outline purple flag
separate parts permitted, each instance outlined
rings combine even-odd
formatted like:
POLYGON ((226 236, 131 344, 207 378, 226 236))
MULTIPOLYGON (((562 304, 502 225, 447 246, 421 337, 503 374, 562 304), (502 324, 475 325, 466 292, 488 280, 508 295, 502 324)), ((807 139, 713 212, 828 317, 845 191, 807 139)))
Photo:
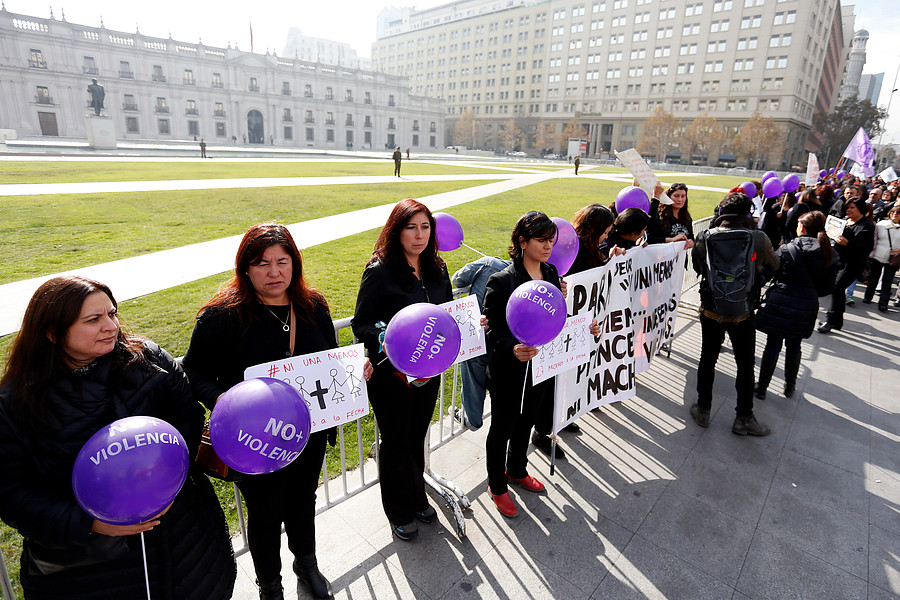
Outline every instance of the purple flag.
POLYGON ((867 177, 874 176, 874 164, 875 152, 870 141, 863 128, 861 126, 844 152, 843 156, 857 163, 867 177))

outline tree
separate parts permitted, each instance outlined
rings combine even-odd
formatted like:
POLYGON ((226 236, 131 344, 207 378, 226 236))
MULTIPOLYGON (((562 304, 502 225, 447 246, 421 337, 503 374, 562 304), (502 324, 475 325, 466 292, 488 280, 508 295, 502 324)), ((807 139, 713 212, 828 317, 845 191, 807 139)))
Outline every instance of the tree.
POLYGON ((649 118, 644 121, 637 149, 642 153, 649 153, 654 155, 657 161, 661 162, 665 161, 668 149, 674 138, 678 123, 677 119, 660 104, 649 118))
POLYGON ((534 147, 536 148, 542 153, 549 149, 555 151, 559 137, 555 130, 555 126, 551 123, 547 123, 542 120, 538 124, 534 142, 534 147))
POLYGON ((704 112, 695 118, 692 123, 688 126, 683 135, 683 139, 688 146, 689 153, 688 160, 692 161, 695 152, 708 155, 712 149, 719 145, 724 139, 724 131, 715 118, 704 112))
POLYGON ((735 137, 733 145, 738 153, 753 161, 752 168, 757 169, 761 160, 767 159, 772 152, 780 152, 783 137, 782 130, 776 126, 772 118, 764 118, 757 109, 735 137))
POLYGON ((831 113, 817 113, 812 121, 817 132, 822 135, 823 141, 819 149, 819 159, 822 164, 835 163, 861 126, 873 142, 884 130, 882 125, 887 116, 886 110, 872 105, 869 100, 856 97, 845 98, 831 113))
POLYGON ((568 149, 568 140, 571 138, 581 138, 583 134, 583 129, 578 122, 578 118, 573 117, 568 123, 559 137, 560 144, 564 149, 568 149))
POLYGON ((453 141, 454 145, 462 146, 473 149, 476 145, 476 128, 474 112, 470 109, 465 109, 456 122, 453 137, 453 141))
POLYGON ((501 125, 501 129, 499 133, 499 137, 503 148, 508 151, 513 151, 521 144, 525 136, 512 117, 501 125))

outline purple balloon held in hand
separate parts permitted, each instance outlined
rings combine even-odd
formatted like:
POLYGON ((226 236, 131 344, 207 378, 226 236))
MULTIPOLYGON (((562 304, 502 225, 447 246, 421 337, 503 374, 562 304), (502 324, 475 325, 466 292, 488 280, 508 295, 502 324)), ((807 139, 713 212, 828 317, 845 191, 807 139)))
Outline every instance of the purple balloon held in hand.
POLYGON ((452 251, 458 249, 461 245, 464 239, 463 230, 458 220, 448 213, 432 213, 435 220, 437 250, 442 251, 452 251))
POLYGON ((551 217, 551 220, 556 224, 558 233, 550 256, 548 262, 555 266, 560 276, 564 275, 569 271, 577 256, 579 248, 579 242, 577 233, 572 225, 564 219, 557 217, 551 217))
POLYGON ((395 314, 386 327, 384 341, 384 350, 392 364, 402 373, 415 378, 423 379, 438 376, 453 364, 459 353, 461 342, 459 327, 456 321, 448 312, 436 305, 428 303, 417 303, 405 307, 395 314))
POLYGON ((620 213, 629 208, 634 207, 639 208, 649 214, 650 205, 650 201, 647 195, 642 188, 635 186, 627 186, 618 192, 615 202, 616 213, 620 213))
POLYGON ((506 319, 511 332, 521 343, 534 347, 540 346, 553 340, 564 328, 566 317, 566 309, 565 300, 560 289, 547 281, 533 280, 522 284, 514 290, 507 303, 506 310, 506 319))
POLYGON ((823 169, 821 170, 820 170, 818 174, 820 179, 823 179, 827 177, 829 173, 828 172, 827 170, 823 169))
POLYGON ((773 171, 768 171, 763 174, 763 175, 760 182, 764 183, 769 179, 773 177, 777 177, 777 174, 773 171))
POLYGON ((754 183, 748 181, 741 184, 740 188, 741 187, 749 198, 755 198, 757 194, 757 189, 754 183))
POLYGON ((771 177, 763 183, 763 195, 767 198, 774 198, 780 196, 784 190, 783 187, 782 181, 776 177, 771 177))
POLYGON ((800 182, 798 175, 791 173, 784 177, 782 183, 783 191, 790 193, 795 192, 799 188, 800 182))
POLYGON ((286 466, 298 457, 307 444, 311 429, 311 418, 307 400, 295 389, 283 381, 271 378, 252 378, 237 384, 225 392, 218 400, 210 417, 210 438, 216 454, 230 467, 242 473, 263 474, 274 472, 286 466))
POLYGON ((840 170, 836 173, 836 177, 839 179, 843 179, 846 175, 846 173, 844 170, 840 170))
POLYGON ((73 491, 78 504, 90 515, 100 521, 114 525, 132 525, 144 522, 159 514, 175 499, 187 476, 190 461, 187 445, 178 430, 163 420, 145 416, 130 416, 116 421, 98 431, 84 445, 75 459, 72 477, 73 491))

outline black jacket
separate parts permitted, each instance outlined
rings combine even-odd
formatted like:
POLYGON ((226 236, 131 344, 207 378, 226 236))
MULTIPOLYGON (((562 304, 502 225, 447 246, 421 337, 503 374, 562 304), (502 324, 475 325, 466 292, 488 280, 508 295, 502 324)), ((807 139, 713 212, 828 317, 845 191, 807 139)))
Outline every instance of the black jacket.
POLYGON ((867 258, 874 248, 875 236, 875 226, 867 217, 863 217, 853 224, 845 227, 842 235, 848 240, 848 245, 835 244, 834 248, 837 252, 840 267, 861 275, 866 263, 867 258))
POLYGON ((776 254, 782 263, 767 291, 757 315, 756 327, 762 332, 784 338, 809 338, 814 328, 819 307, 818 298, 830 293, 829 284, 833 282, 834 264, 826 265, 818 241, 815 237, 803 235, 779 247, 776 254))
POLYGON ((649 211, 650 221, 647 230, 647 239, 649 244, 659 244, 666 243, 666 237, 675 237, 683 233, 688 239, 693 240, 694 236, 692 226, 686 226, 674 220, 667 227, 664 223, 660 211, 662 208, 660 201, 655 198, 651 200, 650 213, 649 211))
MULTIPOLYGON (((21 425, 11 412, 12 388, 0 389, 0 518, 24 535, 21 580, 28 598, 135 598, 146 597, 140 536, 110 537, 91 533, 93 519, 76 502, 72 488, 72 471, 76 456, 85 442, 96 432, 116 419, 137 415, 155 416, 175 426, 186 440, 192 458, 196 452, 203 422, 203 408, 192 399, 185 375, 168 354, 149 341, 144 352, 150 364, 114 369, 112 355, 103 356, 81 372, 60 375, 49 390, 50 423, 39 431, 21 425)), ((230 598, 237 573, 224 517, 210 482, 194 468, 160 525, 145 534, 152 597, 161 599, 230 598)))

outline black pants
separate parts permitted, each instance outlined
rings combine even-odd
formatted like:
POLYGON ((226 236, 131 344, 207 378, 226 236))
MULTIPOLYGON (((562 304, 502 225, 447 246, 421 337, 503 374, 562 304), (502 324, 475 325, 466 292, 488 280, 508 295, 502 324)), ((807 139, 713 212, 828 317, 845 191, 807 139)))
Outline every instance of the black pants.
POLYGON ((697 374, 697 382, 698 404, 701 409, 710 410, 711 406, 716 364, 726 332, 731 342, 735 359, 737 372, 735 382, 737 397, 736 413, 740 416, 748 416, 753 414, 753 392, 755 380, 754 370, 755 364, 755 339, 756 335, 755 320, 752 315, 746 320, 736 323, 722 323, 701 314, 700 319, 702 340, 700 358, 697 374))
POLYGON ((400 175, 401 165, 401 161, 397 160, 399 161, 395 161, 395 164, 394 175, 399 177, 400 175))
POLYGON ((833 291, 832 292, 832 302, 830 310, 826 314, 826 322, 831 325, 833 329, 841 329, 843 325, 843 319, 846 303, 846 289, 858 278, 861 273, 862 269, 856 268, 852 268, 848 265, 841 265, 837 274, 833 291))
POLYGON ((878 307, 882 309, 887 309, 894 277, 898 268, 885 264, 873 259, 871 262, 869 281, 864 295, 865 301, 872 301, 879 279, 881 279, 881 290, 879 294, 878 307))
POLYGON ((376 368, 368 384, 369 398, 373 408, 381 436, 379 456, 379 476, 383 508, 388 519, 395 525, 402 525, 414 521, 416 512, 425 509, 428 505, 423 475, 425 462, 424 453, 424 442, 435 407, 440 384, 440 377, 433 378, 421 387, 409 387, 404 379, 393 371, 389 363, 376 368))
MULTIPOLYGON (((490 427, 486 442, 486 465, 488 473, 488 481, 491 492, 495 494, 502 494, 508 491, 506 474, 516 478, 523 478, 527 476, 527 451, 531 430, 535 422, 535 415, 539 407, 549 404, 552 411, 553 397, 553 383, 556 379, 551 379, 534 386, 529 383, 525 385, 524 405, 522 405, 522 392, 524 380, 522 376, 515 377, 511 375, 489 379, 488 386, 491 394, 492 414, 490 427)), ((489 375, 497 371, 489 369, 489 375)))
POLYGON ((249 476, 238 484, 247 506, 248 515, 247 526, 249 547, 258 581, 262 583, 269 583, 278 579, 281 572, 280 543, 282 522, 284 525, 290 550, 295 557, 315 553, 315 493, 325 453, 327 432, 319 431, 311 435, 306 447, 297 459, 283 469, 270 474, 249 476))

